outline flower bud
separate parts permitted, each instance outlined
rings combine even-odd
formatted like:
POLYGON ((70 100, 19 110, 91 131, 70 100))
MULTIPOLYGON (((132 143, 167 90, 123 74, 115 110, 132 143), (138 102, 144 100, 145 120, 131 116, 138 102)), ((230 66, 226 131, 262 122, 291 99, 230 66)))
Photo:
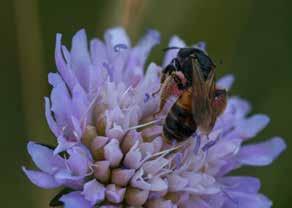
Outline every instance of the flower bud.
POLYGON ((125 195, 125 199, 127 203, 128 204, 134 206, 139 206, 143 205, 146 201, 148 197, 149 193, 149 191, 145 190, 135 189, 137 188, 128 187, 125 195))
POLYGON ((104 150, 104 155, 105 159, 109 161, 111 167, 115 167, 119 165, 123 157, 123 153, 122 153, 120 148, 119 145, 119 141, 115 139, 111 139, 109 143, 105 145, 104 150))
POLYGON ((104 182, 108 182, 110 175, 110 162, 108 161, 98 161, 96 162, 95 162, 93 166, 94 174, 95 178, 96 178, 100 181, 106 183, 104 182))
POLYGON ((106 197, 109 202, 116 203, 121 203, 123 201, 126 190, 126 188, 121 188, 117 186, 114 184, 109 184, 106 188, 106 197))
POLYGON ((112 172, 111 182, 120 186, 126 186, 128 183, 131 177, 134 175, 135 171, 134 169, 114 169, 112 172))
POLYGON ((97 135, 96 128, 94 126, 88 125, 87 125, 82 137, 82 143, 88 147, 90 147, 92 141, 97 135))

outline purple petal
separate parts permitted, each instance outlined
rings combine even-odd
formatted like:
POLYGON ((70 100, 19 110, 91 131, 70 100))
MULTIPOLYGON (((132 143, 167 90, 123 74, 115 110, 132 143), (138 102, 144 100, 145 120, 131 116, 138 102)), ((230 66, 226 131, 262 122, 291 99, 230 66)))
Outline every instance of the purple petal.
POLYGON ((87 149, 85 147, 81 146, 75 146, 68 150, 70 157, 67 161, 68 165, 70 168, 70 170, 75 174, 73 175, 85 176, 88 172, 89 166, 91 162, 91 158, 89 153, 87 149))
POLYGON ((68 141, 63 135, 59 135, 57 139, 58 145, 55 149, 54 152, 55 155, 72 147, 75 145, 76 145, 76 141, 68 141))
POLYGON ((87 100, 87 95, 83 89, 80 85, 77 85, 73 88, 72 93, 72 112, 74 116, 78 120, 84 119, 85 115, 85 113, 89 105, 88 98, 87 100))
POLYGON ((86 33, 84 29, 82 29, 75 34, 72 40, 71 57, 71 63, 72 69, 76 76, 79 81, 80 85, 87 91, 89 90, 89 74, 90 76, 89 70, 91 66, 91 62, 88 50, 88 45, 87 40, 86 33))
POLYGON ((51 130, 56 137, 58 137, 60 134, 60 129, 59 129, 57 124, 52 115, 50 102, 48 97, 45 97, 45 113, 47 121, 48 124, 51 130))
POLYGON ((224 177, 217 180, 220 183, 225 187, 223 188, 227 190, 238 191, 248 193, 256 193, 259 191, 260 187, 260 182, 257 178, 253 177, 249 177, 233 176, 227 176, 229 177, 224 177))
POLYGON ((61 185, 60 182, 56 181, 54 177, 53 176, 43 172, 37 171, 28 170, 24 167, 22 167, 22 169, 26 175, 30 180, 32 183, 41 188, 48 189, 56 188, 60 186, 61 185))
POLYGON ((105 187, 96 180, 94 179, 84 184, 84 189, 82 193, 82 194, 86 200, 90 201, 92 205, 93 205, 104 200, 105 196, 105 187))
POLYGON ((97 39, 93 39, 90 43, 90 52, 91 56, 92 64, 96 66, 96 70, 100 70, 98 69, 101 68, 103 63, 106 61, 107 61, 106 51, 106 47, 104 43, 101 40, 97 39))
MULTIPOLYGON (((171 49, 166 52, 162 66, 164 67, 170 63, 172 59, 176 57, 178 50, 179 49, 171 49)), ((170 41, 168 45, 168 47, 184 47, 187 45, 177 36, 173 36, 170 41)))
POLYGON ((44 172, 51 174, 53 174, 58 168, 63 167, 64 167, 64 162, 62 158, 58 155, 54 155, 52 150, 47 147, 43 146, 44 145, 37 144, 33 142, 29 142, 27 146, 28 151, 32 159, 39 169, 40 169, 44 172))
POLYGON ((81 195, 81 192, 77 191, 76 192, 72 192, 61 197, 60 200, 61 201, 64 203, 64 208, 93 208, 93 207, 90 203, 90 202, 85 199, 84 196, 81 195))
POLYGON ((182 207, 187 208, 212 208, 208 203, 203 200, 199 198, 198 198, 194 200, 190 200, 183 202, 182 207))
POLYGON ((243 119, 238 122, 236 126, 235 131, 238 132, 239 135, 245 139, 250 138, 251 138, 257 135, 258 131, 259 132, 267 126, 270 120, 268 116, 259 114, 257 115, 255 115, 246 119, 243 119))
POLYGON ((67 126, 68 122, 68 115, 70 114, 71 110, 71 99, 67 88, 61 77, 56 73, 49 73, 48 77, 49 79, 50 84, 53 85, 53 89, 51 93, 52 110, 56 119, 56 121, 59 127, 62 127, 67 126))
POLYGON ((71 90, 75 85, 77 81, 72 71, 67 65, 67 64, 64 60, 62 53, 61 44, 61 40, 62 36, 61 34, 57 34, 56 39, 55 56, 55 60, 58 70, 62 77, 71 90))
POLYGON ((250 112, 251 108, 250 104, 245 100, 238 97, 231 97, 228 101, 227 106, 225 111, 226 115, 231 114, 233 114, 235 118, 239 118, 238 119, 243 117, 250 112))
POLYGON ((217 87, 221 89, 225 89, 230 90, 230 88, 231 88, 235 78, 234 77, 232 74, 228 74, 230 75, 226 75, 219 79, 216 83, 217 87))
POLYGON ((230 192, 226 193, 228 194, 230 198, 227 198, 223 206, 225 208, 269 208, 272 206, 272 202, 267 198, 264 196, 260 194, 253 194, 238 192, 230 192))
POLYGON ((273 160, 277 158, 286 148, 286 145, 282 138, 277 137, 258 144, 247 145, 242 147, 240 151, 238 156, 238 160, 243 164, 248 165, 259 166, 263 166, 271 164, 273 160))
POLYGON ((124 29, 120 27, 115 27, 117 28, 113 28, 106 31, 104 36, 106 44, 110 49, 114 50, 114 46, 119 45, 117 44, 122 44, 126 46, 129 48, 131 47, 129 38, 124 29))

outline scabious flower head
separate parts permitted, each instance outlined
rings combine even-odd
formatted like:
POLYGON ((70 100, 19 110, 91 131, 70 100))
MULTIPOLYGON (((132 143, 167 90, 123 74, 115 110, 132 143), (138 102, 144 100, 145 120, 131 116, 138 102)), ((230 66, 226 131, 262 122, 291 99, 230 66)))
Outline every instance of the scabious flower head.
MULTIPOLYGON (((238 97, 229 98, 226 110, 217 120, 215 127, 208 137, 199 133, 189 139, 187 145, 168 145, 162 137, 162 122, 156 121, 153 115, 158 110, 159 98, 151 95, 160 87, 160 75, 162 68, 176 56, 177 50, 169 50, 165 55, 162 67, 152 63, 145 69, 145 61, 152 47, 159 43, 159 32, 151 30, 133 47, 123 28, 113 28, 105 32, 105 42, 95 38, 88 44, 85 31, 81 30, 73 38, 71 51, 61 44, 61 35, 57 33, 55 55, 58 72, 48 74, 49 82, 53 87, 50 98, 45 98, 45 113, 49 127, 57 139, 57 146, 53 147, 35 142, 29 142, 27 148, 39 171, 23 169, 30 181, 39 187, 47 189, 63 187, 60 193, 50 202, 50 206, 63 206, 67 208, 120 207, 187 208, 269 208, 272 204, 270 200, 259 193, 260 183, 257 178, 246 176, 227 176, 231 171, 245 165, 254 166, 269 165, 285 148, 285 144, 281 138, 275 137, 265 142, 256 144, 243 144, 252 138, 268 124, 270 118, 260 114, 249 116, 250 106, 248 102, 238 97)), ((218 87, 230 89, 234 76, 227 75, 217 82, 218 87)), ((185 47, 185 43, 176 36, 170 40, 169 46, 185 47)), ((194 45, 204 50, 204 43, 194 45)), ((167 114, 167 108, 162 114, 167 114)))

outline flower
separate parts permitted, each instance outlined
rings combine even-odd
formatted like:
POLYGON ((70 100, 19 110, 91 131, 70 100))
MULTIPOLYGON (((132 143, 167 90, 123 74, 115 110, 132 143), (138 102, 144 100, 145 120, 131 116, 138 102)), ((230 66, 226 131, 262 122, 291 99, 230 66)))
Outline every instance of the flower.
MULTIPOLYGON (((63 206, 67 208, 120 207, 211 208, 260 208, 271 207, 272 203, 268 198, 259 193, 260 183, 257 178, 246 176, 228 176, 229 172, 245 165, 256 166, 269 165, 286 147, 282 138, 275 137, 265 142, 256 144, 245 144, 247 140, 256 136, 269 122, 269 117, 260 114, 249 116, 250 104, 239 97, 230 97, 225 112, 218 118, 214 128, 208 137, 198 133, 185 143, 174 145, 167 144, 162 137, 162 119, 154 119, 154 113, 158 110, 159 98, 150 95, 160 87, 160 75, 162 68, 176 56, 177 50, 170 50, 166 52, 162 67, 151 62, 144 75, 145 61, 152 47, 159 43, 159 33, 151 29, 133 48, 123 28, 112 28, 105 33, 105 42, 94 38, 88 46, 85 30, 79 31, 73 38, 71 51, 61 44, 61 35, 57 33, 55 55, 58 72, 49 74, 49 82, 53 87, 50 98, 45 98, 45 111, 48 125, 57 139, 57 146, 53 147, 29 141, 27 149, 39 171, 23 169, 30 181, 39 187, 47 189, 64 187, 50 202, 50 206, 63 206)), ((234 81, 233 75, 227 75, 216 82, 219 87, 229 89, 234 81)), ((185 43, 175 35, 170 41, 169 46, 185 47, 185 43)), ((205 43, 200 43, 194 46, 205 50, 205 43)), ((174 100, 170 100, 167 104, 169 108, 174 100)), ((165 117, 167 108, 163 113, 165 117)))

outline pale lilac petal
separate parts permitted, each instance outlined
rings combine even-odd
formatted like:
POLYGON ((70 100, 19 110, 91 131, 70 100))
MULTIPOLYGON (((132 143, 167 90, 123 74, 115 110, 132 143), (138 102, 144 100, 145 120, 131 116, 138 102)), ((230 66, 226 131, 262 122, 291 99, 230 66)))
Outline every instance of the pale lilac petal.
POLYGON ((85 176, 88 172, 89 167, 91 163, 92 159, 89 152, 85 147, 81 146, 74 146, 74 147, 68 150, 68 152, 70 156, 68 160, 67 161, 68 166, 69 166, 71 171, 77 175, 81 176, 85 176))
POLYGON ((189 183, 187 179, 176 174, 172 174, 167 177, 168 181, 169 192, 170 191, 174 192, 176 191, 180 191, 187 186, 188 182, 189 183))
POLYGON ((240 151, 238 156, 238 160, 243 164, 246 165, 263 166, 271 164, 275 158, 276 159, 286 148, 286 145, 282 138, 276 137, 274 138, 269 140, 261 143, 243 146, 240 151))
POLYGON ((94 179, 84 184, 84 188, 82 194, 86 200, 90 201, 92 205, 93 205, 100 202, 104 200, 105 196, 105 187, 96 180, 94 179))
POLYGON ((56 137, 58 137, 60 134, 60 130, 57 124, 52 115, 50 101, 48 97, 45 97, 45 113, 47 121, 48 124, 51 130, 56 137))
POLYGON ((250 112, 251 108, 250 103, 245 100, 239 97, 230 97, 228 101, 226 109, 224 114, 223 115, 231 117, 229 116, 231 115, 235 117, 235 119, 240 119, 244 117, 244 116, 250 112))
POLYGON ((230 90, 230 89, 232 86, 235 78, 234 77, 232 74, 228 74, 230 75, 226 75, 221 78, 216 82, 216 86, 221 89, 225 89, 230 90))
POLYGON ((81 195, 81 192, 77 191, 76 191, 68 194, 64 195, 60 198, 60 201, 64 203, 64 208, 93 208, 93 207, 90 203, 90 202, 85 199, 84 196, 81 195))
POLYGON ((207 156, 209 161, 215 161, 219 159, 222 159, 229 156, 237 154, 238 150, 239 151, 241 143, 241 140, 239 139, 233 139, 228 141, 224 140, 220 141, 215 145, 211 148, 209 149, 208 156, 207 156))
POLYGON ((260 180, 254 177, 242 176, 227 176, 229 177, 224 177, 218 180, 218 181, 225 187, 223 188, 229 191, 236 190, 234 191, 238 190, 242 192, 249 193, 256 193, 259 191, 260 187, 260 180))
POLYGON ((71 90, 74 87, 77 81, 75 76, 72 71, 68 66, 63 57, 62 53, 61 44, 61 40, 62 36, 61 34, 57 34, 56 39, 55 56, 55 61, 59 72, 66 83, 69 87, 71 90))
POLYGON ((99 39, 92 39, 90 43, 90 51, 92 63, 93 64, 96 66, 96 70, 100 70, 100 67, 101 69, 103 63, 107 60, 106 51, 106 47, 104 43, 99 39))
POLYGON ((29 142, 27 146, 27 149, 32 159, 39 169, 47 173, 52 174, 59 168, 64 167, 64 161, 59 155, 55 155, 53 154, 53 150, 49 148, 39 144, 37 144, 33 142, 29 142))
POLYGON ((212 207, 208 204, 208 203, 203 200, 199 198, 198 199, 190 200, 184 202, 182 206, 184 208, 214 208, 212 207))
POLYGON ((107 46, 113 49, 115 48, 113 47, 119 44, 124 45, 128 48, 132 47, 131 46, 131 44, 129 38, 124 29, 120 27, 115 27, 117 28, 113 28, 106 31, 104 36, 107 46))
POLYGON ((59 135, 61 136, 58 136, 57 140, 58 144, 54 151, 54 153, 55 155, 60 153, 61 152, 66 150, 74 146, 75 144, 76 146, 76 141, 68 141, 63 135, 59 135))
POLYGON ((69 181, 78 181, 83 180, 85 176, 83 175, 75 175, 70 169, 64 168, 65 169, 61 169, 56 172, 54 176, 58 181, 64 181, 62 182, 69 181))
POLYGON ((272 206, 272 202, 266 197, 260 194, 253 194, 238 192, 227 192, 229 198, 226 198, 226 200, 223 206, 225 208, 269 208, 272 206))
POLYGON ((48 189, 56 188, 60 186, 62 184, 56 180, 55 179, 53 176, 47 173, 42 172, 38 171, 28 170, 24 167, 22 167, 22 169, 31 182, 37 186, 41 188, 48 189))
MULTIPOLYGON (((179 49, 174 49, 170 50, 166 52, 162 66, 164 67, 170 63, 172 59, 176 57, 178 50, 179 49)), ((182 40, 177 36, 173 36, 175 37, 172 37, 168 45, 168 47, 177 47, 181 48, 186 46, 186 45, 183 40, 182 40)))
POLYGON ((77 120, 85 119, 86 117, 86 112, 89 105, 89 101, 88 100, 87 95, 80 85, 77 85, 73 88, 72 93, 72 113, 77 120))
POLYGON ((89 74, 90 76, 89 70, 91 66, 91 62, 88 50, 88 47, 86 33, 84 29, 82 29, 75 34, 72 40, 71 55, 71 65, 72 69, 84 90, 88 91, 89 89, 89 74))
POLYGON ((48 77, 49 81, 49 82, 53 87, 51 94, 51 99, 52 107, 51 109, 53 112, 59 127, 61 128, 68 125, 68 115, 71 111, 71 101, 69 93, 67 88, 61 77, 58 74, 54 73, 49 73, 48 77))
POLYGON ((259 114, 250 117, 246 119, 243 119, 237 123, 235 130, 242 138, 247 139, 245 138, 250 138, 256 136, 258 132, 259 132, 267 126, 270 120, 268 116, 259 114))
POLYGON ((151 186, 150 191, 152 191, 163 192, 168 190, 168 185, 166 181, 167 180, 164 180, 160 177, 152 177, 149 181, 150 184, 151 182, 151 186))

